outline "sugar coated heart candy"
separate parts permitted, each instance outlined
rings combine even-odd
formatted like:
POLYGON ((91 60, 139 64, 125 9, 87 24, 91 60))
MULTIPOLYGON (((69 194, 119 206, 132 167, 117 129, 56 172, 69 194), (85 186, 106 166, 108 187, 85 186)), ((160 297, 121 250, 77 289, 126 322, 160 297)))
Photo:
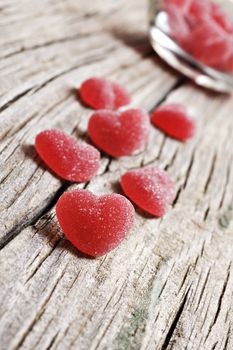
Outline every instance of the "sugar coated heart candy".
POLYGON ((110 194, 97 197, 89 191, 79 189, 64 193, 60 198, 56 206, 56 212, 59 224, 65 235, 69 241, 82 252, 91 256, 100 256, 105 254, 118 246, 120 243, 127 235, 134 222, 134 209, 131 203, 123 196, 116 194, 110 194))
POLYGON ((122 175, 121 180, 121 185, 126 196, 141 208, 147 212, 157 217, 163 216, 167 211, 174 198, 175 191, 173 182, 170 178, 166 172, 154 166, 146 166, 146 167, 134 170, 129 171, 122 175))
POLYGON ((150 124, 148 114, 144 111, 140 109, 128 109, 128 110, 121 112, 105 110, 98 111, 91 116, 88 127, 88 133, 94 144, 100 149, 112 156, 115 157, 130 155, 145 146, 145 145, 148 140, 150 124))
POLYGON ((151 116, 152 123, 158 128, 168 135, 178 140, 184 141, 188 139, 194 135, 195 128, 195 124, 193 120, 189 117, 185 109, 182 105, 178 104, 169 104, 160 107, 153 112, 151 116))
POLYGON ((80 90, 80 96, 84 103, 95 109, 111 109, 113 110, 125 105, 130 104, 131 100, 129 93, 121 86, 117 83, 103 78, 90 78, 82 83, 80 90))
POLYGON ((51 129, 43 131, 37 135, 35 142, 35 146, 38 153, 41 158, 51 170, 61 177, 67 180, 77 182, 85 182, 90 180, 96 173, 100 164, 100 152, 89 144, 77 142, 76 139, 62 131, 57 129, 51 129))

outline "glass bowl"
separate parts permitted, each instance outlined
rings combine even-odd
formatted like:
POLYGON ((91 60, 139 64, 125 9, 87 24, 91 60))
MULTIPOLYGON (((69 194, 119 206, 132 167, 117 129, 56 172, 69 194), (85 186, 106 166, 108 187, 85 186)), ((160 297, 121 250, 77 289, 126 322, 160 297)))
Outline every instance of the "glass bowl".
POLYGON ((223 0, 219 2, 211 0, 150 0, 149 5, 149 35, 152 46, 158 55, 171 66, 193 80, 199 85, 216 91, 229 93, 233 92, 233 17, 233 0, 223 0))

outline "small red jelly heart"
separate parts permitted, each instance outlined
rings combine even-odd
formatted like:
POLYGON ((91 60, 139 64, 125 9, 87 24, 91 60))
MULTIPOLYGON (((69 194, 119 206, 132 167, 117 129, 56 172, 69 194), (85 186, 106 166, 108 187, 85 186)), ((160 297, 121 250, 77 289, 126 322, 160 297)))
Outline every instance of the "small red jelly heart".
POLYGON ((126 172, 121 178, 121 185, 125 194, 130 199, 141 208, 147 212, 157 217, 160 217, 164 215, 168 209, 174 198, 175 191, 174 184, 166 172, 154 166, 148 166, 143 168, 126 172))
POLYGON ((144 147, 147 141, 148 141, 150 124, 148 114, 140 109, 131 109, 121 112, 105 110, 99 111, 93 114, 89 120, 88 131, 89 136, 97 147, 110 155, 114 157, 119 157, 133 154, 136 151, 144 147))
POLYGON ((43 131, 37 135, 35 142, 35 146, 38 153, 41 158, 51 170, 61 177, 67 180, 77 182, 85 182, 90 180, 96 173, 100 164, 100 155, 99 151, 90 145, 83 143, 78 143, 76 139, 58 129, 51 129, 43 131))
POLYGON ((151 118, 153 124, 158 128, 168 135, 174 138, 179 140, 184 141, 188 139, 194 135, 195 129, 195 124, 193 120, 189 117, 185 109, 182 105, 178 104, 171 104, 162 106, 157 109, 152 113, 151 118))
POLYGON ((113 110, 130 103, 131 99, 129 94, 123 87, 116 83, 106 79, 102 78, 90 78, 82 83, 79 91, 83 102, 95 109, 111 109, 113 110))
POLYGON ((76 247, 82 252, 91 256, 100 256, 105 254, 118 246, 120 243, 127 235, 134 222, 134 209, 131 203, 123 196, 116 194, 105 195, 98 197, 86 190, 74 190, 65 193, 61 196, 56 206, 56 212, 59 223, 65 235, 73 244, 76 247))

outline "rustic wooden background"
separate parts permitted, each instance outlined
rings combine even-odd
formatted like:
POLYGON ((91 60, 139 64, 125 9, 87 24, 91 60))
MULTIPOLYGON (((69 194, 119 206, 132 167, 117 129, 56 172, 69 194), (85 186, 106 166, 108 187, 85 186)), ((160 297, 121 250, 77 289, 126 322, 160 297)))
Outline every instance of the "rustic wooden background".
POLYGON ((125 350, 130 349, 156 350, 160 349, 233 350, 233 305, 232 301, 233 285, 232 249, 233 243, 233 143, 233 98, 208 92, 196 87, 157 59, 148 42, 146 2, 138 0, 39 0, 1 0, 0 5, 0 165, 0 233, 0 350, 19 349, 47 350, 64 349, 92 350, 97 349, 125 350), (155 164, 167 170, 175 182, 177 193, 172 210, 162 219, 153 219, 137 211, 135 226, 128 238, 116 250, 101 258, 89 260, 76 250, 62 237, 54 213, 54 206, 58 198, 71 184, 58 180, 44 168, 33 147, 35 135, 45 128, 58 127, 80 138, 86 138, 86 126, 91 111, 76 101, 75 90, 83 80, 94 75, 105 76, 124 84, 133 95, 133 106, 140 106, 150 110, 165 102, 181 102, 190 108, 197 122, 197 132, 194 139, 184 144, 168 138, 152 127, 148 147, 138 155, 115 160, 103 157, 98 176, 91 183, 78 185, 98 194, 121 190, 117 181, 123 171, 146 164, 155 164))

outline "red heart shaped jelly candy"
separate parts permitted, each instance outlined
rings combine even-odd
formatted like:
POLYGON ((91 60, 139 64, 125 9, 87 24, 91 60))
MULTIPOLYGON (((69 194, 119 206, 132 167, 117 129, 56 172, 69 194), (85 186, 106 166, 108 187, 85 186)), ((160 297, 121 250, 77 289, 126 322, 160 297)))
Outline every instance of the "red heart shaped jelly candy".
POLYGON ((134 222, 134 209, 131 203, 123 196, 116 194, 110 194, 97 197, 89 191, 79 189, 64 193, 60 198, 56 206, 56 212, 59 223, 66 237, 82 252, 91 256, 100 256, 105 254, 118 246, 120 243, 127 235, 134 222))
POLYGON ((90 78, 82 83, 79 91, 83 102, 95 109, 116 109, 122 106, 129 104, 131 100, 129 93, 122 87, 118 84, 109 80, 102 78, 90 78))
POLYGON ((100 155, 99 151, 90 145, 83 143, 78 143, 76 139, 58 129, 51 129, 43 131, 37 135, 35 142, 35 146, 38 153, 41 158, 51 170, 61 177, 67 180, 77 182, 85 182, 90 180, 96 173, 100 164, 100 155))
POLYGON ((141 208, 147 212, 157 217, 160 217, 164 215, 168 209, 174 198, 175 193, 174 184, 166 172, 154 166, 148 166, 143 168, 126 172, 121 178, 121 185, 126 195, 130 199, 141 208))
POLYGON ((148 140, 150 124, 149 121, 149 117, 147 113, 140 109, 130 109, 125 111, 121 112, 105 110, 99 111, 93 114, 89 120, 88 131, 89 136, 97 147, 112 156, 115 157, 130 155, 144 146, 148 140))
POLYGON ((168 135, 174 138, 179 140, 184 141, 188 139, 194 135, 195 129, 195 124, 193 120, 189 117, 185 109, 182 105, 178 104, 171 104, 160 107, 153 112, 151 116, 152 123, 158 128, 168 135))

